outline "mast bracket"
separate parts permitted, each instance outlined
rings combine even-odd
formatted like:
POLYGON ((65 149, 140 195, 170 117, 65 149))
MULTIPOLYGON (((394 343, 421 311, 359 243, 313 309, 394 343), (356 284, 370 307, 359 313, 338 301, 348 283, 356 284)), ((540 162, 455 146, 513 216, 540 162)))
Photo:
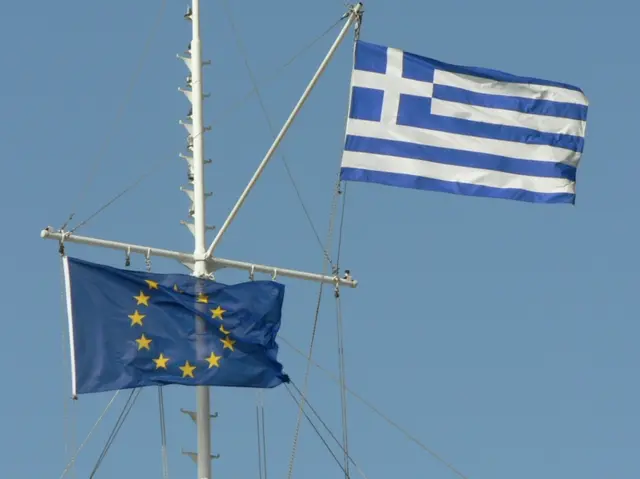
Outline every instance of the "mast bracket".
MULTIPOLYGON (((195 424, 196 420, 196 413, 197 412, 188 410, 181 408, 180 411, 185 414, 189 416, 193 421, 195 424)), ((214 419, 218 417, 218 413, 216 412, 212 414, 210 414, 210 418, 214 419)))
MULTIPOLYGON (((182 450, 182 454, 189 456, 197 465, 197 453, 192 452, 188 451, 182 450)), ((220 454, 216 454, 216 455, 211 454, 210 457, 212 459, 218 459, 220 458, 220 454)))

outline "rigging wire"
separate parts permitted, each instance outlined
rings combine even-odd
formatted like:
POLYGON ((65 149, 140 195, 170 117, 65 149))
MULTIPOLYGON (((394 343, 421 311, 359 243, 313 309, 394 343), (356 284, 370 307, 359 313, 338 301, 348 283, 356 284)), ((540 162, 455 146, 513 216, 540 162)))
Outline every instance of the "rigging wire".
MULTIPOLYGON (((342 421, 344 452, 344 459, 346 479, 349 479, 348 428, 347 402, 346 387, 346 371, 344 355, 344 333, 339 284, 336 284, 334 293, 336 306, 336 319, 338 350, 339 372, 340 390, 342 421)), ((346 206, 347 196, 347 183, 343 182, 341 188, 339 179, 336 188, 342 199, 342 204, 338 236, 338 242, 336 256, 336 261, 334 273, 337 277, 340 273, 340 264, 346 206)), ((355 28, 352 58, 352 62, 355 66, 355 60, 356 42, 359 37, 360 29, 361 15, 355 28)), ((353 90, 350 85, 348 96, 348 105, 351 105, 353 90)), ((348 121, 349 113, 345 122, 345 137, 346 135, 346 124, 348 121)))
POLYGON ((267 462, 266 439, 266 426, 265 419, 264 404, 262 401, 261 410, 262 432, 262 441, 263 457, 263 461, 264 479, 267 479, 267 462))
POLYGON ((303 405, 304 401, 298 401, 291 391, 287 384, 285 384, 285 388, 290 395, 294 401, 299 407, 299 409, 312 427, 325 446, 338 465, 346 475, 346 471, 338 458, 333 451, 316 426, 310 418, 307 412, 303 410, 303 405))
MULTIPOLYGON (((326 36, 338 25, 345 19, 342 17, 335 22, 303 47, 286 62, 276 70, 272 72, 270 76, 259 84, 260 87, 264 87, 277 78, 284 70, 326 36)), ((228 107, 220 114, 218 119, 213 119, 212 126, 226 118, 234 111, 236 111, 258 90, 255 86, 243 96, 228 107)))
MULTIPOLYGON (((320 310, 324 288, 324 284, 320 282, 318 297, 315 311, 309 348, 308 360, 305 371, 303 391, 303 395, 306 396, 308 389, 309 378, 312 364, 311 360, 314 346, 320 310)), ((288 471, 288 479, 292 479, 293 470, 302 418, 304 411, 304 403, 300 403, 300 407, 296 424, 288 471)), ((331 247, 334 227, 334 220, 337 207, 338 191, 336 189, 332 202, 326 242, 328 250, 331 247)), ((323 263, 322 274, 326 276, 329 263, 325 257, 323 263)))
MULTIPOLYGON (((258 86, 257 81, 248 60, 248 56, 236 27, 228 0, 223 0, 223 5, 236 41, 237 48, 242 56, 256 95, 260 106, 271 134, 275 138, 276 132, 272 121, 268 113, 261 93, 258 86)), ((290 181, 293 187, 297 197, 317 242, 329 264, 333 267, 333 263, 327 250, 323 245, 317 229, 305 204, 298 186, 294 178, 287 160, 284 154, 280 153, 280 157, 282 161, 290 181)), ((345 18, 343 16, 338 23, 345 18)))
POLYGON ((116 437, 129 414, 139 395, 142 389, 138 388, 133 390, 132 390, 117 420, 97 461, 92 471, 89 476, 89 479, 93 479, 102 462, 106 456, 116 437))
POLYGON ((161 0, 156 19, 148 36, 141 55, 138 61, 137 67, 133 74, 122 102, 119 106, 116 116, 112 125, 110 134, 106 136, 102 147, 94 158, 93 165, 85 181, 85 185, 72 207, 70 215, 60 230, 64 230, 74 217, 77 206, 83 202, 96 176, 99 167, 115 135, 116 126, 121 122, 123 116, 141 72, 144 64, 156 35, 167 6, 167 0, 161 0))
MULTIPOLYGON (((280 67, 272 73, 270 77, 259 85, 255 86, 241 99, 235 102, 231 105, 216 119, 212 123, 212 125, 216 124, 227 118, 234 111, 238 110, 240 106, 256 92, 259 86, 264 86, 277 78, 286 68, 292 64, 318 42, 334 29, 343 19, 341 18, 302 48, 280 67)), ((70 232, 74 232, 82 226, 86 225, 90 221, 101 213, 118 199, 138 186, 142 181, 158 171, 170 161, 166 159, 157 164, 146 173, 142 175, 137 180, 104 204, 88 217, 73 228, 70 232)), ((72 213, 66 223, 60 229, 64 230, 76 213, 72 213)))
POLYGON ((161 444, 162 466, 163 479, 169 479, 168 460, 166 435, 166 431, 165 412, 164 405, 163 386, 158 386, 159 413, 160 419, 161 444))
POLYGON ((256 412, 257 435, 258 445, 258 459, 259 475, 260 479, 267 479, 267 463, 266 442, 265 423, 264 404, 263 391, 257 391, 256 412))
POLYGON ((260 416, 259 409, 259 405, 256 405, 256 417, 257 433, 258 455, 258 459, 259 479, 263 479, 263 473, 262 468, 263 464, 262 459, 262 452, 261 431, 260 416))
MULTIPOLYGON (((422 442, 393 420, 383 413, 371 403, 346 385, 345 390, 348 392, 389 424, 400 432, 408 439, 413 442, 462 479, 468 479, 470 478, 460 471, 452 464, 448 462, 441 456, 422 442)), ((331 379, 338 384, 340 383, 338 378, 332 373, 314 361, 306 354, 301 350, 295 346, 283 336, 279 336, 279 340, 288 346, 294 351, 306 359, 318 369, 323 372, 331 379)))
POLYGON ((343 232, 345 215, 347 196, 347 191, 348 183, 343 181, 341 190, 342 200, 342 205, 340 225, 339 226, 338 241, 336 257, 336 267, 339 271, 339 269, 342 247, 343 232))
POLYGON ((136 180, 111 199, 105 203, 85 219, 80 222, 68 232, 72 234, 78 229, 83 226, 110 206, 127 193, 135 188, 145 179, 159 171, 169 163, 170 157, 165 159, 154 167, 142 175, 136 180))
POLYGON ((337 285, 335 297, 336 307, 337 339, 338 343, 339 374, 340 386, 341 407, 344 451, 345 478, 349 479, 350 475, 349 476, 348 432, 347 409, 346 382, 346 377, 344 357, 344 339, 342 313, 339 291, 337 285))
POLYGON ((74 464, 79 454, 89 440, 93 433, 97 427, 101 422, 110 408, 113 404, 120 391, 118 389, 114 394, 109 402, 90 430, 85 439, 69 462, 63 471, 59 479, 63 479, 74 464))
MULTIPOLYGON (((320 416, 316 410, 310 403, 307 398, 303 396, 301 391, 293 381, 290 381, 291 386, 297 391, 303 401, 308 405, 310 409, 330 435, 336 443, 344 452, 345 450, 344 445, 339 441, 325 422, 320 416)), ((347 454, 348 459, 354 466, 362 477, 366 479, 366 475, 364 473, 359 467, 351 456, 347 454)), ((343 467, 343 471, 347 472, 343 467)))

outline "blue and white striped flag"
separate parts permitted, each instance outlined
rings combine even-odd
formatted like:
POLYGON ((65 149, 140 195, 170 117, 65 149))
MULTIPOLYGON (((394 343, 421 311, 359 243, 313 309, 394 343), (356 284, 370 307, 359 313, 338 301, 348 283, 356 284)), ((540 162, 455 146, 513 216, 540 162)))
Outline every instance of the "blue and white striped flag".
POLYGON ((341 176, 343 180, 379 183, 387 185, 468 195, 500 198, 540 203, 575 203, 576 170, 583 150, 588 101, 580 88, 561 83, 517 76, 493 70, 451 65, 395 49, 358 41, 351 83, 352 91, 341 176))

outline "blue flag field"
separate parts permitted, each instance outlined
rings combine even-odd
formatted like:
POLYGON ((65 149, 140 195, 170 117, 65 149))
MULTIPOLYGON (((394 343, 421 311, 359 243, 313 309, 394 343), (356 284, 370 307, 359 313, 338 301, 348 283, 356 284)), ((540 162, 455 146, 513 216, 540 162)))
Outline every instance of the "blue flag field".
POLYGON ((271 388, 289 380, 277 358, 276 336, 280 326, 285 285, 270 281, 257 281, 228 285, 183 274, 162 274, 120 269, 65 256, 64 266, 71 349, 73 395, 79 394, 168 384, 234 387, 271 388))

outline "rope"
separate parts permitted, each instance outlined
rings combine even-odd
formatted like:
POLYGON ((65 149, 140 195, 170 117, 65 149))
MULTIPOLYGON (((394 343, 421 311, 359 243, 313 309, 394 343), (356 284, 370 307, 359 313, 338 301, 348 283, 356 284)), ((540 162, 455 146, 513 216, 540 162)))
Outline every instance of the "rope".
MULTIPOLYGON (((259 86, 263 87, 270 83, 278 77, 286 67, 290 66, 296 60, 313 47, 316 43, 322 39, 345 19, 342 17, 307 44, 296 53, 286 62, 271 74, 268 79, 263 81, 259 86)), ((211 125, 214 125, 230 115, 234 111, 238 110, 240 106, 246 102, 257 90, 255 86, 250 91, 223 111, 219 118, 214 120, 211 125)))
MULTIPOLYGON (((302 394, 298 387, 291 380, 290 382, 291 384, 296 390, 300 395, 302 400, 308 405, 310 409, 328 432, 333 439, 344 452, 346 452, 344 447, 335 436, 331 430, 323 420, 315 409, 310 403, 306 397, 302 396, 302 394)), ((350 455, 346 454, 348 459, 354 466, 358 471, 360 475, 366 479, 366 477, 364 473, 359 467, 350 455)))
POLYGON ((95 430, 100 423, 103 419, 115 400, 118 395, 120 391, 116 391, 107 405, 93 426, 90 430, 87 436, 65 468, 62 473, 59 479, 63 479, 67 474, 67 473, 73 465, 79 454, 84 447, 87 443, 95 430))
POLYGON ((336 257, 336 267, 339 269, 342 247, 342 243, 344 223, 345 214, 347 197, 347 191, 348 183, 343 182, 343 186, 341 191, 342 197, 342 205, 340 227, 339 225, 338 243, 336 257))
POLYGON ((160 419, 161 447, 162 463, 162 467, 163 479, 169 479, 168 460, 167 447, 166 434, 165 411, 164 407, 163 388, 162 386, 158 386, 159 413, 160 419))
POLYGON ((85 225, 91 220, 97 216, 123 196, 135 188, 144 180, 159 171, 169 163, 170 158, 166 158, 157 164, 147 172, 143 174, 135 181, 120 192, 111 199, 105 203, 93 213, 79 223, 68 232, 73 234, 76 230, 85 225))
POLYGON ((344 358, 344 345, 343 324, 340 297, 338 290, 336 290, 335 300, 336 304, 337 337, 338 343, 339 371, 342 420, 345 469, 345 478, 347 479, 351 476, 349 474, 348 433, 347 408, 346 383, 346 378, 344 358))
MULTIPOLYGON (((344 452, 345 478, 349 479, 348 442, 348 425, 346 383, 346 372, 344 354, 344 342, 343 321, 339 285, 340 284, 336 284, 335 294, 336 308, 336 318, 338 349, 340 390, 342 421, 344 452)), ((334 271, 335 275, 339 275, 340 271, 340 264, 346 206, 347 196, 347 182, 343 183, 343 189, 340 188, 340 180, 335 188, 342 197, 342 201, 336 258, 336 263, 334 271)), ((355 40, 358 39, 360 26, 358 21, 355 32, 352 56, 352 61, 355 65, 355 51, 356 45, 355 40)), ((353 89, 349 86, 348 103, 351 108, 352 94, 353 89)), ((345 121, 345 137, 346 135, 346 125, 348 118, 345 121)))
POLYGON ((97 471, 108 452, 116 437, 129 414, 142 389, 138 388, 131 391, 131 392, 115 424, 99 457, 88 479, 93 479, 97 471))
MULTIPOLYGON (((311 367, 311 361, 317 328, 322 297, 324 289, 324 284, 320 282, 319 291, 314 318, 308 357, 304 379, 303 396, 306 396, 308 389, 308 384, 311 367)), ((288 479, 292 479, 293 470, 302 418, 304 411, 304 403, 301 403, 296 425, 288 472, 288 479)), ((332 201, 326 244, 330 246, 333 234, 335 216, 337 205, 338 193, 337 189, 332 201)), ((323 265, 322 275, 327 275, 328 263, 326 256, 323 265)))
POLYGON ((79 204, 83 202, 95 178, 99 166, 113 139, 116 127, 120 122, 127 106, 147 56, 161 22, 167 4, 167 0, 162 0, 156 18, 156 20, 148 36, 136 69, 132 77, 124 98, 120 105, 113 124, 111 134, 106 136, 104 143, 94 159, 92 168, 87 177, 84 188, 77 199, 71 213, 66 221, 60 229, 63 231, 75 215, 75 210, 79 204))
POLYGON ((324 438, 320 433, 318 429, 310 418, 306 411, 304 411, 303 406, 303 401, 298 401, 293 394, 287 384, 285 384, 286 389, 294 401, 299 406, 299 410, 302 411, 305 417, 314 430, 325 446, 340 468, 346 473, 345 469, 327 442, 324 438))
MULTIPOLYGON (((346 391, 352 395, 385 421, 404 435, 413 442, 462 479, 470 479, 457 469, 450 463, 445 460, 433 450, 428 447, 418 439, 387 416, 365 399, 347 386, 345 386, 346 391)), ((300 349, 296 347, 284 337, 279 336, 280 340, 294 351, 306 359, 335 382, 339 384, 339 379, 325 368, 314 361, 300 349)))
MULTIPOLYGON (((275 138, 276 132, 270 117, 268 113, 254 74, 250 66, 246 52, 239 34, 236 28, 234 20, 227 0, 223 0, 223 5, 236 41, 237 47, 242 56, 251 81, 253 85, 253 90, 256 94, 260 106, 271 134, 275 138)), ((325 258, 333 269, 333 263, 327 250, 323 245, 318 232, 314 224, 310 214, 305 204, 300 191, 291 171, 289 164, 282 152, 280 156, 290 181, 317 242, 323 252, 325 258)), ((341 18, 336 24, 342 20, 341 18)))

